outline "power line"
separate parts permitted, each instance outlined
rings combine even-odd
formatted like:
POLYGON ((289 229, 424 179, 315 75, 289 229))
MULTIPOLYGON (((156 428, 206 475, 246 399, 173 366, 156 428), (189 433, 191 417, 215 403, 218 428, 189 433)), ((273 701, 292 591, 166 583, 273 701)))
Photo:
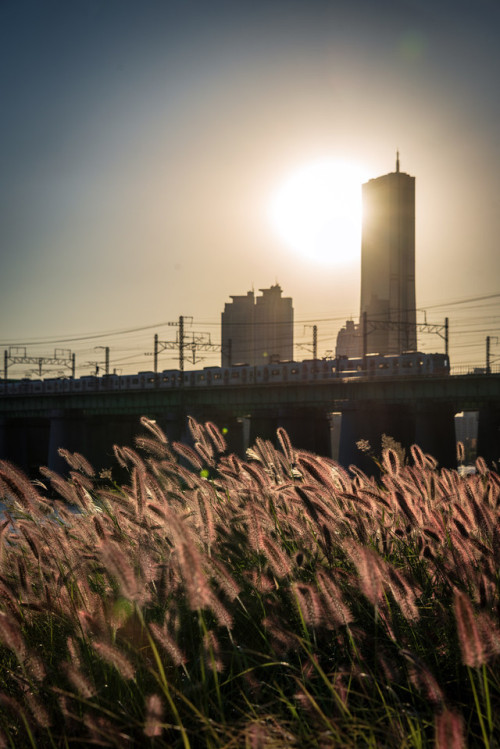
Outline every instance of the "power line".
POLYGON ((484 296, 474 297, 449 302, 445 302, 441 304, 427 305, 417 308, 417 311, 422 310, 422 311, 426 310, 459 305, 478 301, 482 301, 488 299, 494 299, 500 297, 500 292, 495 294, 485 295, 484 296))
MULTIPOLYGON (((100 332, 78 336, 59 337, 57 338, 52 337, 28 340, 19 344, 17 338, 15 341, 17 345, 47 345, 59 343, 87 341, 109 337, 116 335, 123 335, 151 330, 157 328, 168 326, 168 321, 163 321, 152 324, 130 328, 119 329, 105 332, 100 332)), ((430 305, 422 306, 417 308, 417 312, 454 306, 492 299, 500 298, 500 293, 472 297, 430 305)), ((294 320, 294 324, 303 324, 326 323, 342 322, 352 318, 352 314, 331 317, 323 317, 298 319, 294 320)), ((218 327, 220 322, 195 322, 198 326, 218 327)), ((14 341, 7 341, 0 343, 0 347, 12 345, 14 341)), ((247 323, 233 323, 233 325, 244 325, 247 323)))
MULTIPOLYGON (((25 341, 21 344, 16 344, 25 346, 32 345, 47 345, 57 343, 74 342, 109 337, 113 335, 119 335, 137 332, 141 332, 168 325, 168 322, 163 322, 150 325, 134 328, 118 330, 105 333, 88 334, 84 336, 55 339, 52 338, 43 340, 37 339, 30 341, 25 341)), ((12 342, 8 343, 0 343, 0 347, 12 345, 12 342)))

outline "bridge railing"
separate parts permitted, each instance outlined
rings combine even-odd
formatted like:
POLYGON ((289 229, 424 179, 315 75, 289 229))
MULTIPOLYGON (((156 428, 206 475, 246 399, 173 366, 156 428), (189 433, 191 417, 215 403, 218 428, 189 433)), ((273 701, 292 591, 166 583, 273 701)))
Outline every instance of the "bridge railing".
MULTIPOLYGON (((451 366, 451 375, 471 375, 486 374, 486 367, 477 366, 469 365, 462 365, 458 366, 451 366)), ((500 365, 490 367, 490 374, 500 374, 500 365)))

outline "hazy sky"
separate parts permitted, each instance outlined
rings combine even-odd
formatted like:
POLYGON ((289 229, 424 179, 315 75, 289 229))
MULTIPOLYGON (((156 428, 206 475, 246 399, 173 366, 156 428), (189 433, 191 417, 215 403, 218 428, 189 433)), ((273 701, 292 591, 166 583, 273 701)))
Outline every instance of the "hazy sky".
MULTIPOLYGON (((94 346, 110 345, 112 366, 127 371, 150 368, 154 332, 163 340, 174 340, 176 330, 164 324, 182 315, 194 317, 192 329, 220 342, 220 313, 230 296, 280 283, 285 295, 294 298, 296 343, 312 338, 308 326, 317 322, 320 354, 333 349, 341 321, 359 315, 360 257, 345 265, 321 264, 290 250, 274 232, 268 217, 271 198, 286 176, 310 162, 335 158, 359 164, 370 178, 394 170, 396 148, 401 152, 401 169, 417 177, 417 307, 428 308, 427 321, 441 323, 449 315, 452 364, 484 363, 486 335, 492 336, 492 354, 500 357, 500 297, 476 299, 500 293, 500 151, 499 142, 500 6, 496 0, 230 0, 226 2, 195 0, 2 0, 0 7, 0 56, 2 115, 0 119, 0 345, 27 345, 27 354, 51 354, 56 346, 76 351, 79 375, 104 354, 94 346)), ((419 337, 423 350, 443 350, 441 340, 435 336, 419 337)), ((161 356, 160 368, 175 367, 172 351, 161 356)), ((197 366, 220 361, 215 353, 197 366)), ((297 348, 296 358, 309 355, 297 348)))

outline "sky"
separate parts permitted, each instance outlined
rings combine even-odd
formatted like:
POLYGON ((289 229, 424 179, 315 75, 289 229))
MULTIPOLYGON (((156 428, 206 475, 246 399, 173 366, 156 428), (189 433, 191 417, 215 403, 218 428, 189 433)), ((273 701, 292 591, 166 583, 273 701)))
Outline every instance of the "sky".
MULTIPOLYGON (((319 355, 334 350, 337 331, 346 319, 359 319, 360 252, 324 261, 290 247, 276 231, 269 216, 274 194, 288 177, 312 163, 333 162, 356 165, 368 179, 394 171, 396 150, 400 151, 401 169, 416 177, 416 274, 418 321, 440 324, 449 316, 451 364, 455 367, 484 366, 486 336, 490 336, 492 361, 500 363, 500 149, 498 144, 500 49, 500 5, 494 0, 233 0, 2 0, 0 7, 0 69, 2 113, 0 120, 0 348, 30 356, 76 355, 77 375, 87 374, 104 361, 103 346, 109 346, 111 368, 124 372, 152 369, 153 339, 175 341, 179 316, 185 316, 187 333, 220 344, 220 315, 231 296, 279 284, 295 306, 295 359, 310 357, 311 325, 317 325, 319 355)), ((421 333, 418 346, 425 351, 443 351, 443 340, 433 333, 421 333)), ((205 359, 185 366, 198 368, 220 362, 218 353, 199 352, 205 359)), ((175 349, 160 354, 159 369, 176 367, 175 349)), ((34 366, 17 363, 10 371, 21 377, 34 366)), ((61 372, 58 365, 47 368, 47 376, 61 372)))

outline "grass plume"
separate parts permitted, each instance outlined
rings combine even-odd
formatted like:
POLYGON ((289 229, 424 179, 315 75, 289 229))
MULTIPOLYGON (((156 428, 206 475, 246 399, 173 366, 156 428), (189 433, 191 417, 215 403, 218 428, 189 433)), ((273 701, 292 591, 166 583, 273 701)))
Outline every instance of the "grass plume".
POLYGON ((410 462, 390 444, 385 447, 378 481, 353 467, 349 471, 329 459, 295 449, 282 428, 277 435, 278 450, 270 441, 257 440, 245 461, 227 453, 226 441, 216 425, 189 421, 192 444, 170 443, 156 423, 142 418, 146 436, 138 436, 134 447, 115 446, 116 461, 130 476, 121 486, 98 477, 82 455, 61 451, 71 468, 68 480, 42 468, 47 487, 35 486, 13 465, 0 461, 0 498, 7 508, 0 530, 0 746, 53 746, 93 743, 104 746, 201 747, 336 747, 340 746, 429 747, 493 746, 500 729, 500 477, 478 459, 476 474, 462 476, 451 470, 439 470, 435 460, 413 445, 410 462))

